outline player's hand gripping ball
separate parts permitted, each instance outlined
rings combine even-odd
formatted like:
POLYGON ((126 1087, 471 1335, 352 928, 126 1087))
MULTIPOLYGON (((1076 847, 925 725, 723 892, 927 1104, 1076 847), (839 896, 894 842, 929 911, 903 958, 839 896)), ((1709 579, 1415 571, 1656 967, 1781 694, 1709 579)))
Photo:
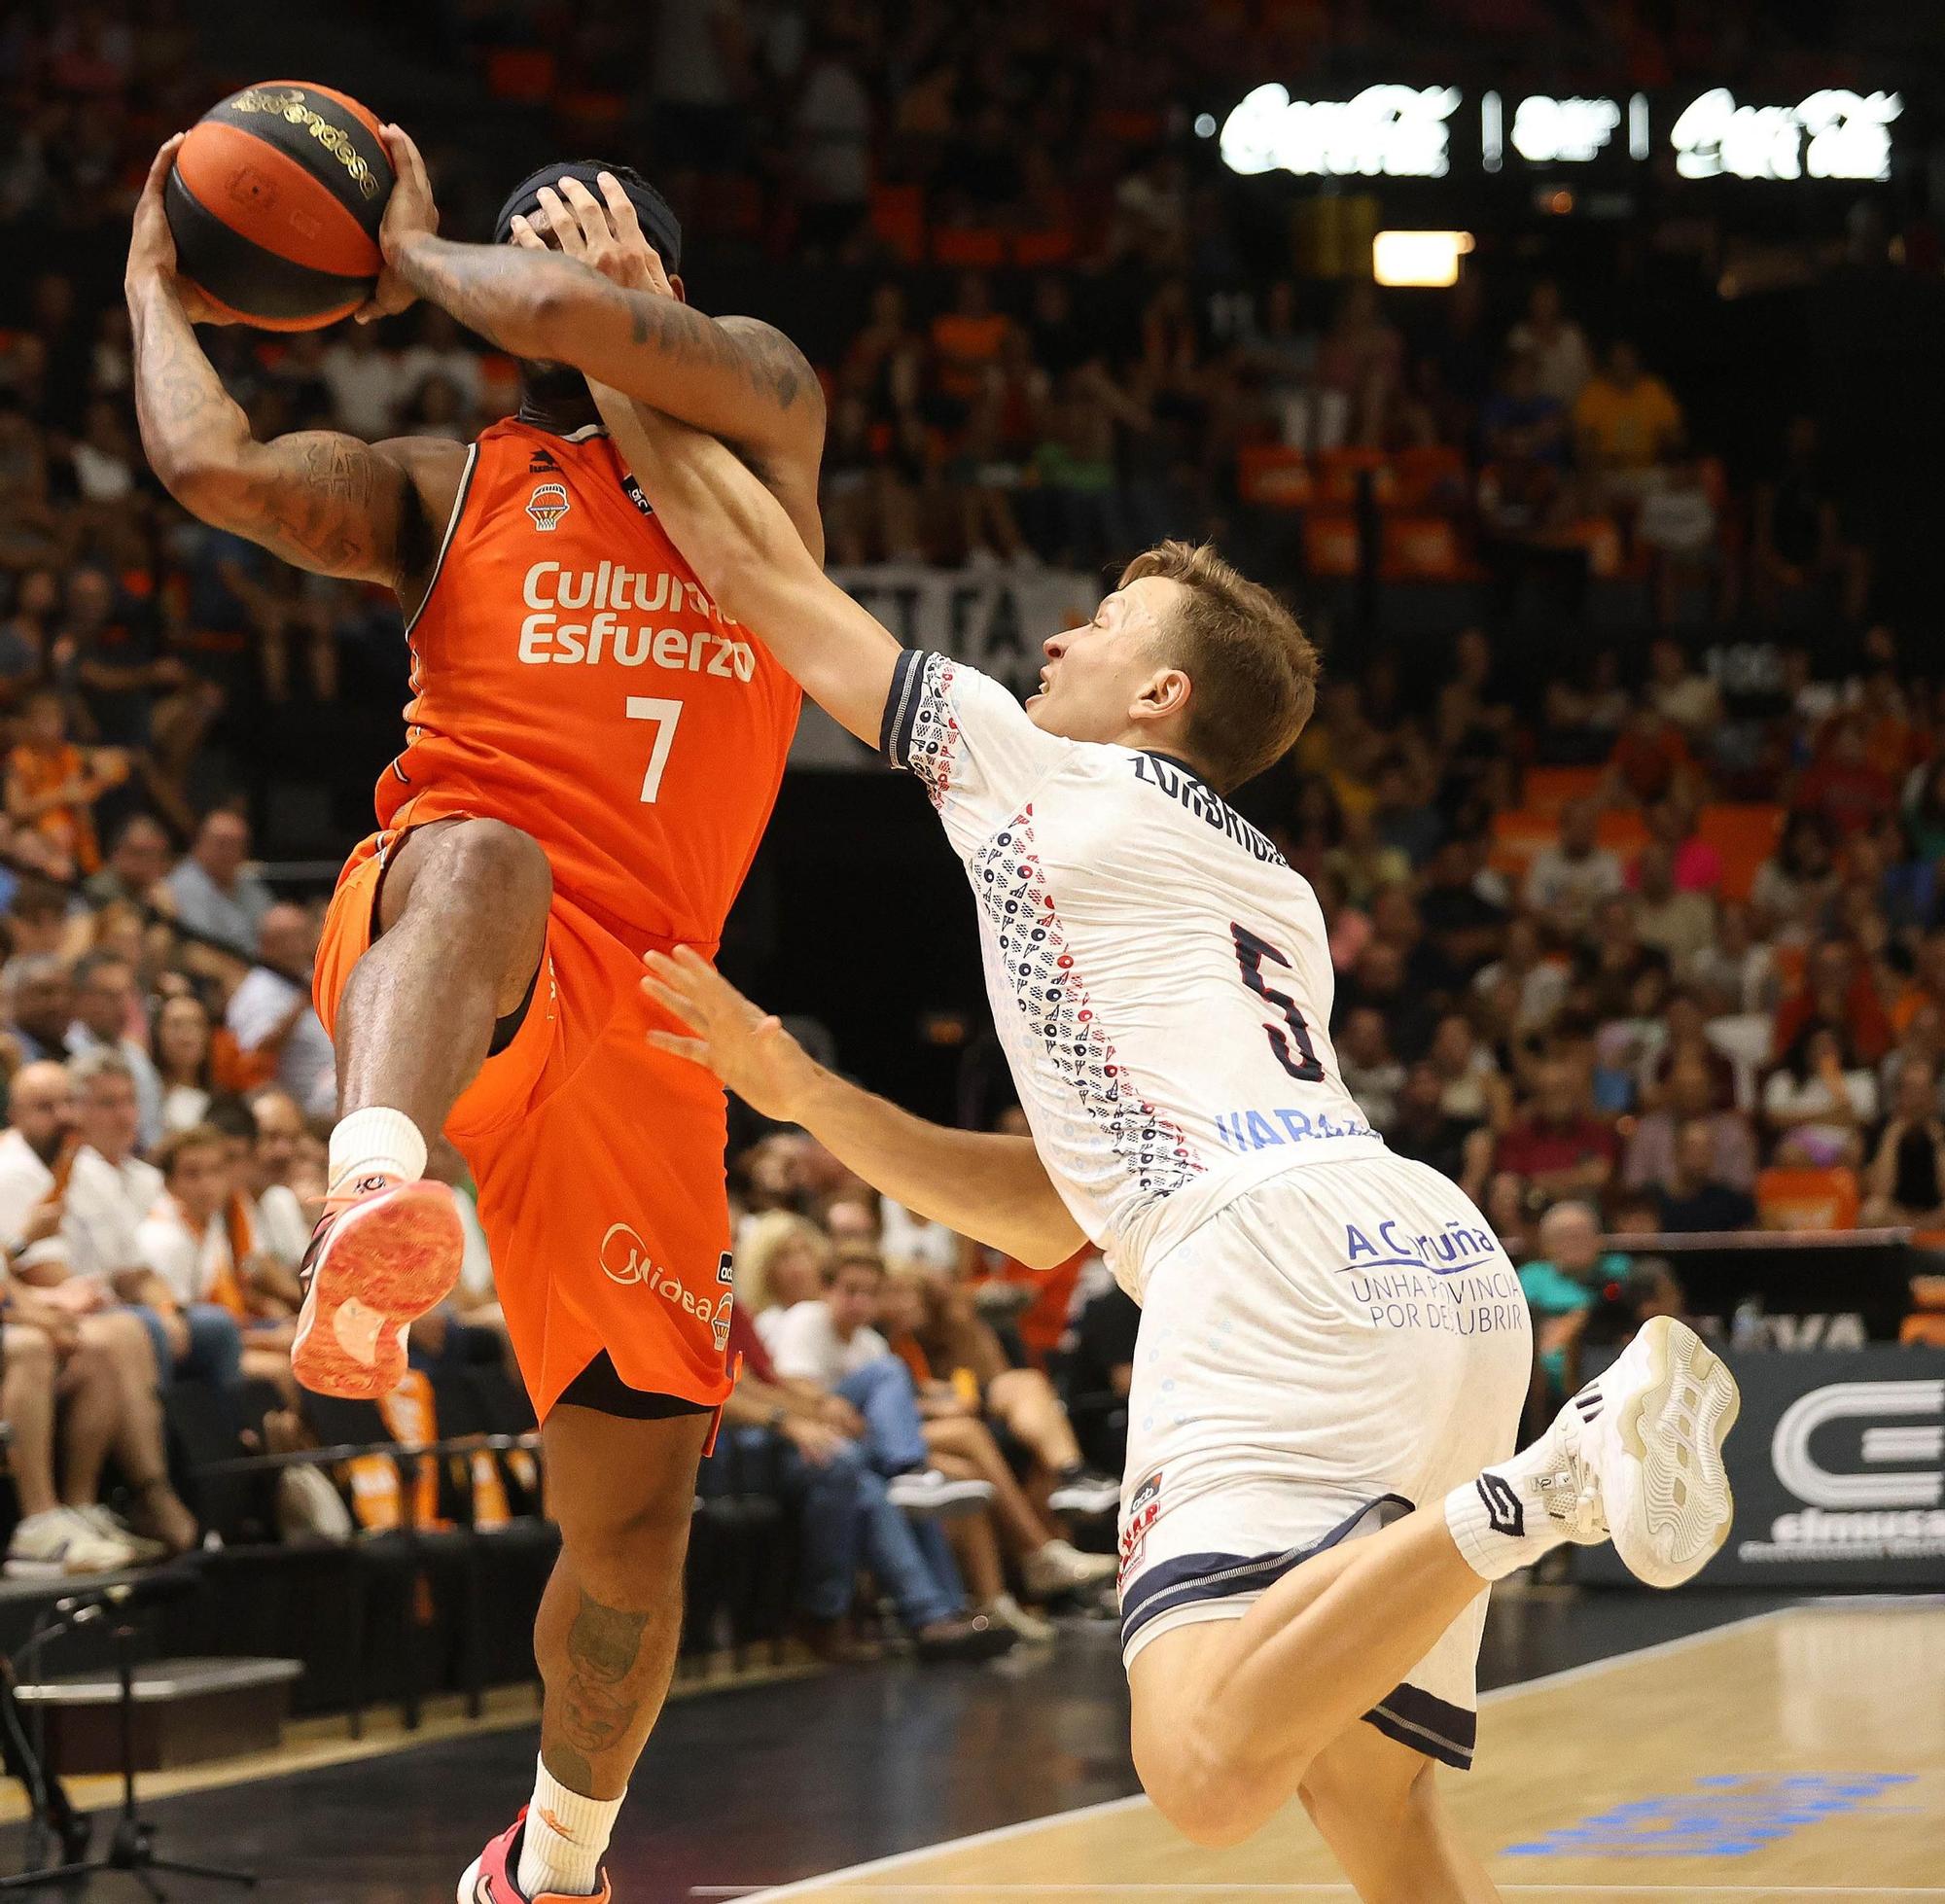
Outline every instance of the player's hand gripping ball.
POLYGON ((321 328, 356 311, 374 295, 384 264, 379 239, 396 172, 379 121, 365 106, 338 91, 307 83, 277 81, 248 87, 214 106, 174 147, 162 195, 178 276, 201 294, 201 307, 191 314, 283 332, 321 328))

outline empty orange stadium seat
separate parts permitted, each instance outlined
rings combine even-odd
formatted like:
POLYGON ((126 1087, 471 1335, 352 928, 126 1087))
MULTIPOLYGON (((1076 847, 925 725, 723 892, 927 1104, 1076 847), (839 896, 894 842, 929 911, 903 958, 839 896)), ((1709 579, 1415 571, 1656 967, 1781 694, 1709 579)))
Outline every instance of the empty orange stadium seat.
POLYGON ((1463 455, 1457 448, 1443 443, 1406 448, 1394 454, 1392 461, 1395 477, 1394 498, 1400 508, 1421 509, 1437 500, 1456 499, 1466 493, 1467 476, 1463 455))
POLYGON ((1536 766, 1528 768, 1524 777, 1523 793, 1526 806, 1555 814, 1568 803, 1594 795, 1598 791, 1604 770, 1597 766, 1536 766))
POLYGON ((1559 837, 1555 813, 1530 807, 1502 811, 1493 816, 1493 840, 1490 858, 1493 868, 1517 883, 1523 880, 1533 859, 1559 837))
POLYGON ((905 263, 916 264, 923 259, 925 244, 925 217, 923 189, 915 185, 877 185, 871 190, 869 217, 873 236, 905 263))
POLYGON ((1309 468, 1301 451, 1277 442, 1243 445, 1238 456, 1238 490, 1244 500, 1255 506, 1271 508, 1298 508, 1309 502, 1313 489, 1309 468))
POLYGON ((1073 257, 1076 245, 1074 232, 1063 226, 1040 229, 1015 232, 1011 240, 1012 264, 1023 269, 1040 269, 1067 264, 1073 257))
POLYGON ((1379 501, 1388 500, 1395 485, 1395 477, 1386 454, 1376 450, 1340 448, 1321 451, 1316 456, 1316 476, 1321 493, 1330 502, 1349 505, 1357 500, 1361 478, 1368 475, 1372 481, 1373 493, 1379 501))
POLYGON ((1847 1167, 1814 1168, 1772 1167, 1759 1173, 1754 1190, 1760 1218, 1766 1228, 1827 1231, 1855 1228, 1861 1203, 1856 1173, 1847 1167))
POLYGON ((1305 560, 1312 577, 1349 577, 1358 574, 1360 562, 1360 537, 1356 517, 1348 511, 1318 510, 1307 512, 1304 524, 1305 560))
POLYGON ((1737 900, 1747 899, 1758 868, 1774 850, 1780 832, 1784 809, 1769 803, 1717 803, 1703 807, 1698 814, 1697 831, 1700 838, 1719 854, 1723 863, 1722 897, 1737 900))
POLYGON ((529 104, 545 103, 551 96, 555 86, 556 66, 553 54, 545 49, 503 49, 487 54, 486 77, 488 89, 496 98, 529 104))
POLYGON ((1649 834, 1641 811, 1632 807, 1607 809, 1601 814, 1598 831, 1599 844, 1617 854, 1626 864, 1648 841, 1649 834))
POLYGON ((606 134, 619 126, 626 115, 627 101, 623 94, 609 91, 586 89, 570 91, 556 96, 553 103, 556 117, 580 129, 606 134))
POLYGON ((1455 523, 1445 515, 1387 512, 1383 518, 1381 573, 1389 579, 1432 582, 1454 582, 1466 579, 1472 570, 1455 523))
POLYGON ((1006 263, 1007 235, 998 229, 979 227, 942 226, 934 230, 932 240, 934 262, 942 266, 961 269, 997 269, 1006 263))
POLYGON ((1587 551, 1590 574, 1597 579, 1608 580, 1621 576, 1627 569, 1623 543, 1616 523, 1609 517, 1593 517, 1574 522, 1560 533, 1566 544, 1583 546, 1587 551))

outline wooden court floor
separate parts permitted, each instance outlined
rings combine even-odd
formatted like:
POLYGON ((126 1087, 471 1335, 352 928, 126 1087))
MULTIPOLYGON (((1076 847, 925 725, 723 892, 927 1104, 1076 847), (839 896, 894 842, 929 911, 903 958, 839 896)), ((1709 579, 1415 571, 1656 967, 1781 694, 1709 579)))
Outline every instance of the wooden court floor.
MULTIPOLYGON (((1698 1900, 1783 1904, 1801 1899, 1945 1899, 1945 1605, 1854 1603, 1798 1606, 1486 1695, 1475 1771, 1444 1776, 1455 1815, 1509 1898, 1698 1900)), ((1138 1798, 1111 1802, 757 1893, 758 1898, 960 1904, 1186 1904, 1190 1901, 1351 1897, 1298 1806, 1246 1847, 1216 1853, 1187 1845, 1138 1798)))

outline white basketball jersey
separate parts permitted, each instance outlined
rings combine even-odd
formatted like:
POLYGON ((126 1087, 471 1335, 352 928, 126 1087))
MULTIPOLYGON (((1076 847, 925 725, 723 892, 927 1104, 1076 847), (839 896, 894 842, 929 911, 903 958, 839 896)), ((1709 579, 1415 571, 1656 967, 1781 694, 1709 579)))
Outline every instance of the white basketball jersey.
POLYGON ((1121 1284, 1140 1300, 1148 1265, 1242 1191, 1293 1165, 1384 1151, 1340 1079, 1327 1030, 1334 988, 1326 927, 1313 892, 1267 839, 1180 761, 1121 747, 1076 742, 1041 731, 1002 685, 950 658, 909 650, 898 663, 881 736, 888 757, 923 781, 974 888, 991 1007, 1041 1158, 1079 1225, 1103 1250, 1121 1284))

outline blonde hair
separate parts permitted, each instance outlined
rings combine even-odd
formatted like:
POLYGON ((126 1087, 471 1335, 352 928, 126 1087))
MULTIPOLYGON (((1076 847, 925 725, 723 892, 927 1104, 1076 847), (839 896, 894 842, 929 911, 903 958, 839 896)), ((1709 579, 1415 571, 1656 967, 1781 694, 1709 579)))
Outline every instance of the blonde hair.
POLYGON ((793 1246, 801 1245, 813 1252, 820 1280, 832 1251, 830 1240, 819 1226, 805 1217, 789 1211, 771 1211, 750 1218, 734 1256, 734 1290, 736 1302, 752 1317, 768 1309, 777 1301, 770 1289, 770 1271, 777 1258, 793 1246))
POLYGON ((1149 576, 1176 582, 1187 592, 1180 609, 1166 624, 1164 642, 1192 683, 1186 738, 1189 756, 1222 794, 1273 764, 1293 744, 1314 709, 1320 664, 1317 652, 1289 609, 1269 589, 1249 580, 1211 546, 1166 540, 1134 558, 1121 573, 1120 587, 1149 576))

